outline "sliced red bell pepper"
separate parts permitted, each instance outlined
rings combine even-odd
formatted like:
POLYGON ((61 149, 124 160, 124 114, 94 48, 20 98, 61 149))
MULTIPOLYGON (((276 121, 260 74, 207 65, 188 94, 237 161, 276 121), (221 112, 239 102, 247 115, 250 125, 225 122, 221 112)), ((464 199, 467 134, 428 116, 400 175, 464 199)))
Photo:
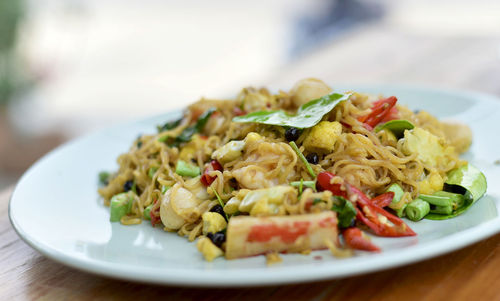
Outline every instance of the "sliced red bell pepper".
POLYGON ((377 252, 381 252, 380 248, 372 243, 364 234, 361 230, 355 227, 345 229, 342 233, 347 246, 353 249, 366 251, 377 252))
POLYGON ((389 117, 391 113, 396 115, 393 117, 397 117, 397 111, 391 111, 394 107, 398 99, 394 96, 386 98, 373 103, 372 112, 367 115, 358 117, 359 121, 365 124, 365 126, 371 130, 378 124, 384 120, 388 121, 393 119, 386 120, 389 118, 392 118, 393 116, 389 117))
POLYGON ((351 200, 355 199, 357 207, 357 219, 365 224, 376 234, 380 236, 390 237, 413 236, 417 234, 399 218, 391 214, 380 207, 373 204, 369 198, 359 189, 351 185, 347 185, 347 189, 349 198, 351 200))
POLYGON ((389 191, 389 192, 384 193, 379 195, 376 197, 371 199, 371 203, 377 206, 382 208, 388 206, 392 201, 394 197, 394 192, 389 191))
POLYGON ((201 183, 205 186, 207 187, 211 185, 216 178, 215 176, 210 176, 208 173, 212 171, 217 170, 222 171, 223 169, 220 163, 216 160, 212 160, 208 166, 205 169, 200 179, 201 183))
POLYGON ((332 184, 331 181, 334 176, 336 175, 330 172, 322 172, 317 175, 317 189, 320 190, 326 190, 331 191, 333 195, 338 196, 347 197, 347 193, 345 189, 343 191, 342 188, 342 184, 338 183, 332 184))

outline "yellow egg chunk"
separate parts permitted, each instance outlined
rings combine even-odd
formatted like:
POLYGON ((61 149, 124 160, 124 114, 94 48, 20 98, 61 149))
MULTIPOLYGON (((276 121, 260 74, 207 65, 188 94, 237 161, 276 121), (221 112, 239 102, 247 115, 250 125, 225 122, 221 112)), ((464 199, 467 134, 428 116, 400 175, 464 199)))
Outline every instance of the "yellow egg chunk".
POLYGON ((195 154, 197 150, 202 149, 206 143, 206 140, 201 138, 198 134, 194 134, 190 142, 185 145, 182 149, 179 154, 179 159, 187 162, 191 161, 191 159, 195 158, 195 154))
POLYGON ((232 161, 239 158, 242 154, 242 151, 245 145, 245 141, 231 141, 226 144, 215 151, 213 152, 212 157, 213 159, 217 159, 220 163, 224 164, 224 163, 232 161))
POLYGON ((416 127, 412 130, 405 130, 404 135, 404 140, 402 148, 403 152, 407 155, 416 153, 419 160, 420 160, 425 164, 432 167, 447 166, 454 153, 453 147, 445 145, 444 141, 431 133, 421 128, 416 127))
POLYGON ((432 194, 437 191, 441 191, 443 189, 444 181, 444 180, 437 171, 438 170, 433 169, 429 175, 428 174, 427 178, 419 182, 419 192, 422 194, 432 194))
POLYGON ((211 233, 215 233, 221 231, 227 227, 227 223, 224 217, 220 214, 216 212, 206 212, 202 214, 203 226, 203 234, 211 233))
POLYGON ((216 246, 206 237, 201 237, 197 242, 197 248, 202 254, 207 261, 212 261, 216 258, 223 255, 224 254, 222 250, 216 246))
POLYGON ((308 136, 304 139, 303 145, 306 150, 316 152, 329 152, 334 150, 335 143, 338 137, 342 132, 342 126, 338 121, 331 122, 327 121, 323 121, 318 124, 312 128, 308 136))

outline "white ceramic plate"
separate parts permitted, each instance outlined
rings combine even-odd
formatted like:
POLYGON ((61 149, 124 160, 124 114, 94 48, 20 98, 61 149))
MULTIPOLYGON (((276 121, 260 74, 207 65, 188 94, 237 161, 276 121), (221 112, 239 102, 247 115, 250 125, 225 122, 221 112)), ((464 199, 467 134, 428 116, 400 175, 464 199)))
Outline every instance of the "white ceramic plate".
POLYGON ((326 251, 317 251, 308 256, 292 254, 283 256, 283 263, 267 267, 263 256, 229 261, 219 258, 212 262, 205 262, 192 243, 172 233, 167 233, 158 228, 153 228, 146 222, 136 226, 127 226, 109 222, 109 209, 104 206, 96 191, 98 172, 104 170, 117 170, 116 157, 127 150, 134 139, 141 133, 153 133, 156 125, 181 114, 175 112, 111 128, 70 142, 58 148, 40 160, 26 172, 19 182, 11 198, 9 212, 12 224, 23 240, 47 257, 72 267, 97 274, 149 283, 172 284, 194 286, 244 286, 292 283, 347 276, 394 267, 428 258, 463 247, 497 233, 500 229, 499 207, 500 197, 500 166, 494 164, 495 160, 500 159, 500 144, 497 138, 498 121, 500 114, 500 100, 494 97, 470 92, 454 92, 420 88, 378 85, 370 86, 347 87, 357 91, 398 96, 400 103, 406 104, 413 109, 425 109, 441 118, 461 120, 471 126, 474 134, 473 145, 465 157, 485 173, 489 184, 488 193, 465 214, 453 219, 442 221, 423 220, 417 223, 407 222, 419 235, 411 238, 374 238, 374 242, 384 249, 381 254, 363 254, 347 259, 335 259, 326 251))

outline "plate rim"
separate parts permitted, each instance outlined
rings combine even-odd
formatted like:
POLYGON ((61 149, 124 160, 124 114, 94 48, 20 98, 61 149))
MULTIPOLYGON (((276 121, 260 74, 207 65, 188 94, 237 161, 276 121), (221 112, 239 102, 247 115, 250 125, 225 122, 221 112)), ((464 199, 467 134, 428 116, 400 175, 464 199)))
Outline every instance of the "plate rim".
MULTIPOLYGON (((296 270, 298 266, 272 267, 265 267, 265 271, 272 271, 274 277, 262 279, 261 271, 252 271, 253 277, 247 277, 243 281, 234 275, 242 270, 222 271, 204 270, 205 276, 192 278, 192 270, 186 270, 174 268, 160 270, 152 268, 143 267, 130 274, 130 266, 99 260, 90 260, 71 256, 56 248, 39 241, 23 230, 15 218, 15 214, 12 210, 12 203, 15 202, 17 193, 22 187, 23 181, 43 162, 63 151, 72 145, 108 131, 113 131, 124 125, 138 124, 163 116, 178 114, 182 109, 177 109, 138 119, 124 122, 92 132, 64 143, 43 156, 27 169, 18 181, 9 199, 8 208, 8 214, 10 222, 18 236, 31 247, 50 259, 67 266, 95 274, 115 278, 146 283, 167 284, 182 286, 213 287, 231 287, 262 286, 299 283, 339 278, 384 270, 436 257, 443 254, 451 252, 492 236, 500 231, 500 214, 492 219, 467 229, 453 233, 438 239, 438 244, 432 242, 397 250, 398 256, 387 261, 394 251, 386 251, 379 255, 378 260, 367 267, 358 267, 352 270, 339 273, 331 273, 332 264, 324 262, 321 266, 313 262, 303 265, 302 267, 314 266, 314 269, 307 268, 301 270, 302 275, 298 277, 287 270, 296 270), (460 235, 462 239, 455 239, 460 235)), ((379 88, 383 90, 391 88, 399 90, 416 90, 420 92, 433 92, 454 95, 459 94, 475 101, 485 101, 500 106, 500 98, 494 95, 469 90, 445 89, 420 85, 390 84, 349 84, 358 90, 379 88)), ((498 200, 492 196, 495 200, 495 205, 498 205, 498 200)), ((361 257, 356 257, 359 263, 361 257)))

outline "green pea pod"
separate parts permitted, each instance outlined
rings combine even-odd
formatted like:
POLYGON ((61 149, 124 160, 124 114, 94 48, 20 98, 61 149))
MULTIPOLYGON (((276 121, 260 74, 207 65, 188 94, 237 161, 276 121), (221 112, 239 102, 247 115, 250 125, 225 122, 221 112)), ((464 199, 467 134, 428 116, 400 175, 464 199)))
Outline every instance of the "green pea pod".
MULTIPOLYGON (((445 184, 449 186, 457 186, 461 187, 466 190, 465 195, 466 199, 471 199, 473 203, 483 196, 487 189, 487 183, 486 178, 482 172, 474 166, 468 164, 453 170, 448 173, 448 178, 445 184)), ((449 187, 452 189, 454 187, 449 187)))
POLYGON ((332 93, 308 102, 300 107, 295 115, 289 114, 282 110, 266 111, 261 111, 253 112, 243 116, 234 117, 232 121, 240 123, 247 123, 251 122, 271 125, 275 125, 293 127, 302 129, 312 127, 321 121, 324 115, 331 111, 336 105, 343 101, 348 99, 351 95, 351 93, 342 94, 336 93, 332 93))
POLYGON ((425 218, 435 220, 441 220, 451 218, 459 215, 466 211, 479 199, 484 195, 487 189, 487 183, 486 178, 482 172, 474 166, 468 164, 451 171, 447 174, 448 179, 445 183, 445 190, 453 192, 459 191, 465 198, 463 206, 458 208, 451 213, 445 215, 432 213, 427 215, 425 218))
POLYGON ((375 127, 375 132, 378 132, 382 130, 390 130, 398 139, 404 136, 404 131, 408 129, 409 130, 413 129, 414 125, 410 122, 409 121, 400 119, 401 120, 392 120, 385 123, 379 125, 375 127))

